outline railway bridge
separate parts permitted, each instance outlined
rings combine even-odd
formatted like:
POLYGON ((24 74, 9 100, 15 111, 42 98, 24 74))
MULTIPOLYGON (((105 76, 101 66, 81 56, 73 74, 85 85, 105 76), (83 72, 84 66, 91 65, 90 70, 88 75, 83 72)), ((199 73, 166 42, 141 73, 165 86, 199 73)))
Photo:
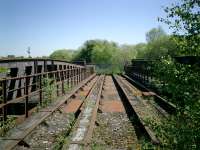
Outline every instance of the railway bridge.
POLYGON ((151 124, 146 123, 150 120, 159 122, 176 112, 176 107, 165 99, 150 89, 145 83, 151 79, 151 71, 142 69, 141 64, 145 67, 145 61, 133 61, 130 66, 125 66, 125 73, 116 75, 96 74, 94 65, 88 65, 83 62, 74 63, 57 60, 45 59, 25 59, 21 60, 0 60, 0 67, 7 68, 5 72, 0 74, 0 140, 0 149, 5 150, 13 149, 17 150, 26 149, 68 149, 72 150, 85 149, 139 149, 146 140, 155 145, 160 145, 160 137, 155 133, 151 124))

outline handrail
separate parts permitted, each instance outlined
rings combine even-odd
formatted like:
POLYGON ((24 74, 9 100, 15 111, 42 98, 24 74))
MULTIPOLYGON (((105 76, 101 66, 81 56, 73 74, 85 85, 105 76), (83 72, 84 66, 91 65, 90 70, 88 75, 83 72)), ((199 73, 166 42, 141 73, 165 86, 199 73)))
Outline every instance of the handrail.
POLYGON ((52 71, 48 72, 38 73, 30 75, 18 77, 9 78, 5 78, 0 80, 0 95, 2 98, 2 103, 0 103, 0 107, 3 111, 2 116, 3 114, 3 119, 6 120, 7 118, 7 107, 9 104, 22 102, 23 100, 25 103, 25 116, 28 117, 28 105, 32 95, 37 95, 38 97, 38 103, 42 104, 43 98, 42 96, 44 91, 44 87, 42 85, 42 78, 49 78, 54 80, 56 86, 56 90, 57 96, 65 94, 65 90, 64 84, 66 83, 67 84, 69 88, 71 88, 79 83, 94 73, 94 68, 86 67, 87 66, 83 67, 84 66, 81 67, 69 68, 61 70, 52 71), (8 87, 10 83, 11 85, 13 80, 15 86, 9 87, 8 87), (17 95, 20 94, 19 96, 17 95))

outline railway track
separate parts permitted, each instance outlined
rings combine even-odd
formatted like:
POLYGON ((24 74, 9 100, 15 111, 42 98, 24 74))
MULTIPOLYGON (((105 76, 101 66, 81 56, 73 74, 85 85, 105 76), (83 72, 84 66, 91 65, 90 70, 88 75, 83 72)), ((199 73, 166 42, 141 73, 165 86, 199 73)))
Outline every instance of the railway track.
POLYGON ((154 144, 159 145, 160 143, 159 137, 156 135, 149 124, 147 124, 147 120, 160 122, 169 116, 168 112, 162 107, 155 103, 151 94, 145 96, 143 92, 131 84, 125 77, 116 75, 114 76, 102 75, 93 77, 89 80, 77 88, 70 97, 55 108, 54 111, 50 111, 46 116, 39 119, 39 121, 32 123, 35 125, 28 124, 25 129, 13 130, 13 136, 7 136, 12 138, 5 138, 0 140, 0 149, 13 149, 17 150, 26 149, 60 149, 64 150, 69 149, 69 150, 88 149, 137 149, 141 147, 141 140, 146 139, 150 141, 154 144), (16 135, 21 130, 20 136, 16 135))
MULTIPOLYGON (((60 112, 62 107, 64 107, 65 103, 69 103, 73 101, 72 99, 75 99, 77 95, 77 92, 81 93, 81 91, 85 89, 85 93, 79 96, 82 98, 87 95, 91 87, 95 82, 96 78, 94 74, 87 79, 82 82, 68 93, 64 96, 61 97, 56 101, 49 106, 43 109, 39 110, 39 112, 25 120, 23 123, 10 130, 4 137, 0 137, 0 149, 5 150, 13 149, 14 148, 18 149, 25 148, 23 149, 30 148, 31 148, 31 143, 32 137, 33 139, 35 138, 27 135, 32 135, 33 132, 38 132, 34 130, 38 127, 45 122, 49 117, 50 119, 49 120, 55 119, 56 121, 56 117, 52 117, 53 115, 51 114, 58 114, 58 112, 60 112), (30 143, 25 142, 29 140, 30 143), (22 147, 21 147, 17 145, 22 145, 22 147)), ((49 147, 47 138, 45 141, 40 141, 44 143, 43 144, 39 149, 47 148, 49 147)), ((36 150, 38 147, 37 146, 41 146, 37 144, 41 142, 38 141, 34 142, 34 140, 32 142, 33 146, 33 150, 34 149, 34 145, 36 145, 36 150)), ((55 121, 53 126, 56 127, 60 123, 55 121)), ((78 113, 78 108, 75 113, 75 114, 78 113)), ((44 133, 44 138, 46 135, 46 133, 44 133)), ((82 104, 80 101, 79 106, 82 104)), ((62 117, 57 115, 58 116, 57 118, 62 117)), ((60 130, 62 129, 57 129, 60 130)), ((37 134, 36 137, 37 139, 37 134)), ((38 135, 41 136, 43 135, 38 135)))
POLYGON ((142 84, 132 79, 128 76, 127 75, 123 75, 124 79, 125 77, 127 81, 128 81, 143 92, 146 93, 146 92, 149 93, 153 94, 155 102, 159 104, 159 106, 166 110, 169 114, 174 114, 176 113, 176 109, 177 109, 175 105, 167 101, 163 98, 157 94, 153 92, 142 84))
POLYGON ((74 128, 71 134, 70 135, 69 142, 64 145, 63 148, 64 149, 69 149, 71 150, 76 149, 80 149, 83 147, 87 147, 91 139, 94 127, 97 114, 98 107, 102 89, 103 84, 104 80, 104 75, 100 76, 95 84, 91 90, 89 94, 85 100, 84 104, 81 109, 83 109, 77 120, 74 128))
POLYGON ((142 98, 142 95, 140 91, 133 86, 124 78, 117 76, 114 77, 120 87, 124 94, 124 95, 128 101, 128 102, 132 107, 135 114, 140 124, 141 130, 145 131, 145 133, 151 140, 154 144, 159 144, 160 142, 159 140, 154 133, 149 125, 144 122, 147 120, 156 120, 156 122, 160 122, 163 116, 162 115, 151 103, 149 103, 150 100, 147 101, 147 99, 142 98))
POLYGON ((90 148, 93 149, 134 149, 138 147, 139 145, 138 136, 136 128, 136 124, 133 119, 133 114, 127 106, 119 90, 118 90, 116 85, 112 77, 113 76, 106 76, 105 79, 103 87, 102 94, 100 101, 99 109, 96 120, 96 124, 93 135, 92 140, 90 144, 90 148))

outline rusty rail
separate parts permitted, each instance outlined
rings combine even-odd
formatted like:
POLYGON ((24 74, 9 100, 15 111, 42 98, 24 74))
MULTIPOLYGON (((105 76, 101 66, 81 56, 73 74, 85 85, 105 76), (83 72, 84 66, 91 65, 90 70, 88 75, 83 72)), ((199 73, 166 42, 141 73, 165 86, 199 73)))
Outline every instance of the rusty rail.
POLYGON ((145 133, 149 138, 153 144, 160 144, 160 141, 156 136, 152 129, 146 124, 145 123, 143 119, 136 109, 135 109, 140 100, 135 101, 134 97, 136 97, 131 91, 130 93, 130 88, 129 90, 125 90, 129 88, 126 88, 129 87, 128 84, 120 79, 119 76, 114 76, 114 79, 117 84, 119 87, 121 91, 125 97, 127 101, 130 105, 132 109, 132 110, 137 118, 139 125, 141 129, 141 131, 144 131, 143 135, 145 133))
POLYGON ((63 104, 67 102, 67 100, 71 98, 74 94, 89 82, 95 77, 95 74, 91 75, 87 78, 79 83, 77 86, 73 87, 71 91, 67 94, 61 97, 50 106, 47 107, 49 108, 44 108, 39 111, 40 112, 32 116, 27 119, 21 124, 20 124, 14 128, 9 131, 11 134, 6 135, 8 136, 2 137, 0 139, 0 149, 4 149, 9 150, 13 149, 19 142, 23 141, 25 137, 29 134, 44 120, 48 117, 54 112, 60 108, 63 104))
POLYGON ((76 122, 73 127, 72 133, 69 134, 71 134, 71 138, 69 143, 63 145, 63 150, 66 149, 75 148, 83 146, 87 149, 87 148, 91 141, 93 130, 95 125, 95 121, 97 116, 97 111, 99 106, 100 96, 101 98, 102 89, 104 81, 104 75, 101 75, 97 80, 91 89, 89 93, 84 101, 83 105, 81 106, 81 110, 82 110, 77 119, 76 122), (81 130, 84 126, 86 129, 85 134, 83 135, 79 138, 76 137, 79 136, 80 128, 81 130), (84 122, 85 119, 89 119, 88 122, 84 122), (91 111, 87 111, 90 110, 91 108, 91 111))
MULTIPOLYGON (((154 98, 156 103, 158 104, 170 114, 175 114, 177 110, 176 106, 172 103, 168 101, 157 94, 155 92, 153 96, 154 98)), ((130 82, 130 83, 146 92, 152 93, 152 91, 140 83, 132 79, 128 76, 127 75, 123 75, 124 78, 126 78, 126 80, 130 82)))

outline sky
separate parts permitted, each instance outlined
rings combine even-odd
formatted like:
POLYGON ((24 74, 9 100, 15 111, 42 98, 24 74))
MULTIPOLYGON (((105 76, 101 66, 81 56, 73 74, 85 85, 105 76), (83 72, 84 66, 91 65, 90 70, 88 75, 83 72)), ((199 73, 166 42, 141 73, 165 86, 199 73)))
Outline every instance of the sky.
POLYGON ((78 49, 86 40, 95 39, 105 39, 110 41, 114 41, 120 44, 136 44, 140 42, 145 42, 145 33, 149 31, 150 29, 161 25, 167 33, 170 33, 168 26, 157 21, 157 17, 163 17, 166 15, 163 10, 163 6, 169 5, 177 0, 0 0, 0 56, 14 55, 19 56, 27 56, 26 50, 30 45, 31 51, 31 56, 47 56, 55 50, 60 49, 78 49))

